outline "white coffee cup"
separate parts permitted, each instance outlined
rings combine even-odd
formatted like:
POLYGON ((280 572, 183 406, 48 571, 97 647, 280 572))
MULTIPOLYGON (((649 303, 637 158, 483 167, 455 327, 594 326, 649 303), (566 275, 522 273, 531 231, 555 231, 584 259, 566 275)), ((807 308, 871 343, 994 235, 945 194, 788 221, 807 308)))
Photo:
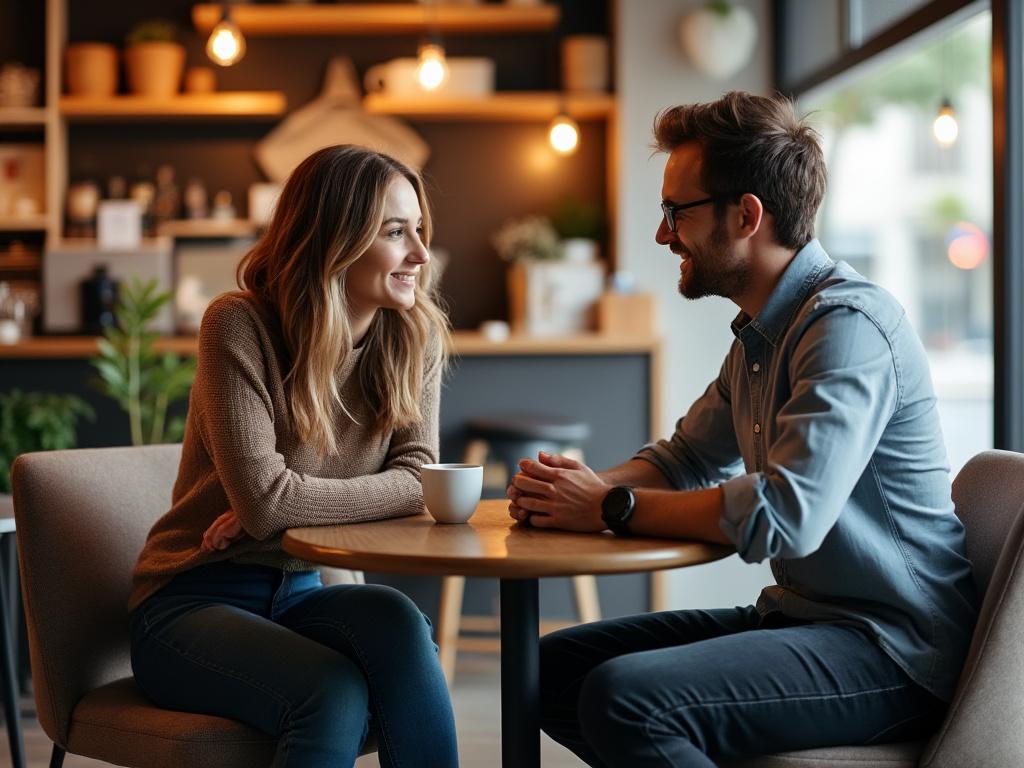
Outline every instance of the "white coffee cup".
POLYGON ((430 515, 439 523, 466 523, 475 511, 481 497, 482 489, 483 467, 479 465, 463 464, 426 464, 421 467, 421 479, 424 502, 430 515))

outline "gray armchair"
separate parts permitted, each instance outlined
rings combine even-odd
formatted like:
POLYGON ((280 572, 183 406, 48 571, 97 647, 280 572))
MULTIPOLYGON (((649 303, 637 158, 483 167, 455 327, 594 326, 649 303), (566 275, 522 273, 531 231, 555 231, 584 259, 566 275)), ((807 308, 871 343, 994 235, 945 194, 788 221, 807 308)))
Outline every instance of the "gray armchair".
POLYGON ((967 554, 972 563, 975 582, 984 601, 954 699, 939 731, 929 741, 886 745, 825 748, 723 762, 723 768, 1001 768, 1024 765, 1024 658, 1021 653, 1021 639, 1024 634, 1024 454, 990 450, 973 458, 958 474, 952 486, 956 513, 965 526, 967 554))
POLYGON ((180 458, 180 445, 95 449, 26 454, 17 459, 13 469, 14 499, 23 596, 38 717, 45 732, 54 743, 51 768, 61 766, 65 751, 120 765, 147 768, 253 767, 270 765, 277 745, 270 736, 228 719, 159 709, 148 701, 135 687, 130 668, 127 606, 132 570, 150 527, 168 508, 180 458))

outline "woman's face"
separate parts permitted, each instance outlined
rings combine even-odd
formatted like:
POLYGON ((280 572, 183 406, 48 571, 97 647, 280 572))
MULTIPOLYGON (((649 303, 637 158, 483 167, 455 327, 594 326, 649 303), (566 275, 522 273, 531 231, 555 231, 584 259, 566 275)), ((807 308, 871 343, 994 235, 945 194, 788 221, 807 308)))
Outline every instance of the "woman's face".
POLYGON ((419 271, 431 259, 421 240, 422 230, 422 216, 415 188, 405 177, 397 176, 390 186, 385 199, 384 220, 371 247, 347 269, 346 290, 352 316, 357 322, 371 317, 379 309, 411 309, 415 303, 415 287, 420 278, 419 271))

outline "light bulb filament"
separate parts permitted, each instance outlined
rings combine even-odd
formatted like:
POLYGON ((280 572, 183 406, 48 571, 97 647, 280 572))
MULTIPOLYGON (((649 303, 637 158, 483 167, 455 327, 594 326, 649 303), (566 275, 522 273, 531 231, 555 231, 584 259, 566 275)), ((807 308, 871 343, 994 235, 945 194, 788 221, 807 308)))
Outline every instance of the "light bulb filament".
POLYGON ((449 72, 444 49, 441 45, 434 43, 429 43, 421 46, 419 52, 419 64, 417 73, 418 81, 423 88, 429 91, 437 90, 447 79, 449 72))
POLYGON ((565 155, 571 154, 577 149, 579 141, 579 128, 576 122, 566 115, 562 114, 554 119, 549 128, 549 141, 552 147, 559 153, 565 155))
POLYGON ((243 58, 246 48, 245 40, 239 28, 231 18, 226 8, 221 20, 212 30, 206 46, 206 51, 209 58, 216 63, 222 66, 231 66, 243 58))

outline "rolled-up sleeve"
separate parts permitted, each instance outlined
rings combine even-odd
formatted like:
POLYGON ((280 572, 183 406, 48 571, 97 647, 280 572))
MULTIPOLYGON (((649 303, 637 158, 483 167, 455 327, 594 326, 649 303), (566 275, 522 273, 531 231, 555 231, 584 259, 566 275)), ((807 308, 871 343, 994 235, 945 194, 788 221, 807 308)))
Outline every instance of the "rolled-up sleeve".
POLYGON ((718 376, 691 407, 686 415, 678 420, 672 437, 646 445, 633 458, 647 461, 657 467, 676 490, 685 490, 710 487, 740 472, 741 459, 736 437, 731 404, 730 369, 734 355, 730 353, 726 359, 718 376))
POLYGON ((777 412, 763 471, 739 476, 723 483, 724 511, 720 526, 745 561, 756 562, 769 558, 801 558, 818 550, 867 467, 883 431, 899 404, 898 368, 887 337, 866 313, 846 305, 820 306, 802 326, 802 334, 786 364, 793 391, 783 407, 777 412))

